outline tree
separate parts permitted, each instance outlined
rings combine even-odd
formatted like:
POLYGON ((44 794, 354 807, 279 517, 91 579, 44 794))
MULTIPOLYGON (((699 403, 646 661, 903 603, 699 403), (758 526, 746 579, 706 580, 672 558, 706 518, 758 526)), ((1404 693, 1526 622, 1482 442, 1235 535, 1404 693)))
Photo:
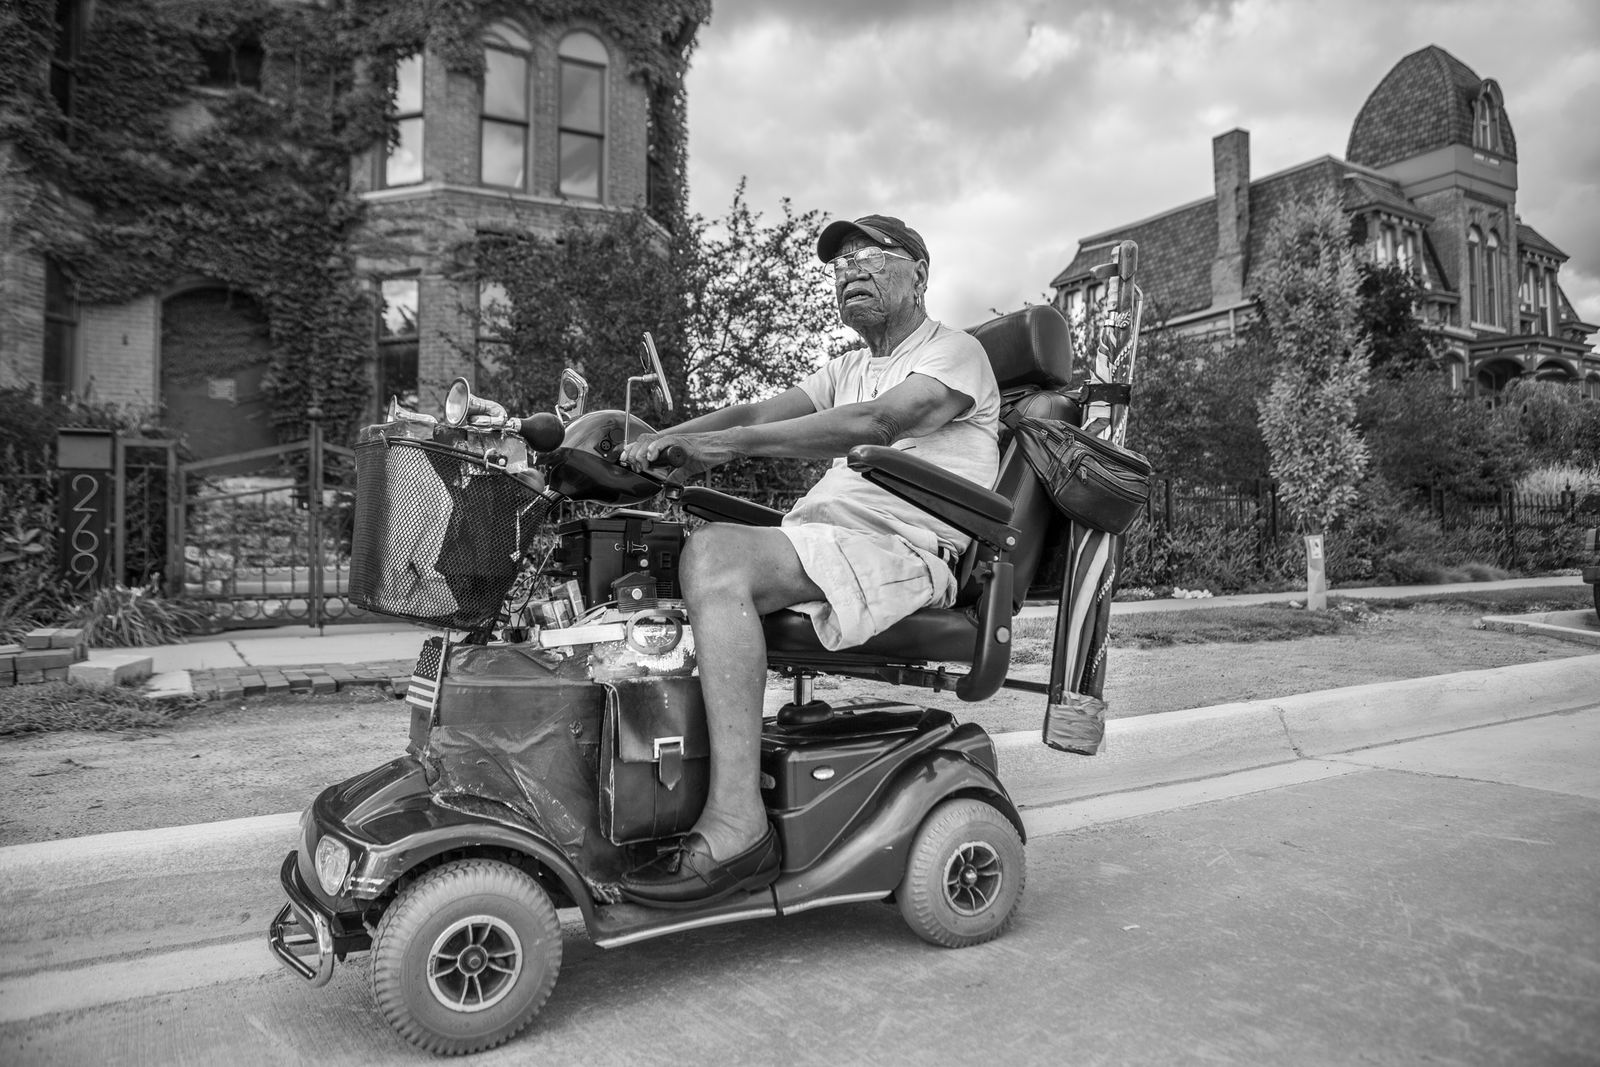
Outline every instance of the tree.
POLYGON ((1435 359, 1434 342, 1416 313, 1420 292, 1415 276, 1410 270, 1395 264, 1361 263, 1358 268, 1360 279, 1358 287, 1360 330, 1368 342, 1370 365, 1373 370, 1389 377, 1404 377, 1415 369, 1430 367, 1435 359))
MULTIPOLYGON (((813 251, 823 217, 816 211, 798 212, 784 199, 781 217, 769 224, 746 203, 742 180, 727 215, 711 222, 696 214, 671 240, 642 211, 595 218, 577 215, 556 238, 525 234, 484 234, 456 249, 463 279, 502 287, 506 304, 490 309, 497 323, 489 333, 499 342, 495 364, 480 369, 479 390, 524 411, 548 406, 560 371, 571 366, 591 380, 591 406, 622 407, 625 378, 638 372, 643 332, 654 335, 682 418, 731 403, 758 400, 784 389, 846 347, 853 335, 839 323, 831 282, 813 251)), ((664 412, 646 420, 664 425, 664 412)))
POLYGON ((1335 196, 1324 194, 1311 201, 1294 203, 1273 223, 1266 238, 1258 292, 1263 321, 1277 364, 1262 407, 1260 422, 1283 503, 1299 526, 1309 532, 1329 529, 1354 505, 1369 456, 1356 424, 1356 405, 1368 384, 1368 345, 1360 330, 1357 269, 1342 208, 1335 196))
POLYGON ((815 257, 816 242, 824 217, 816 210, 797 213, 788 198, 781 201, 782 216, 768 225, 745 201, 745 182, 741 179, 727 215, 711 223, 696 215, 691 224, 695 237, 684 280, 687 346, 685 369, 694 411, 763 398, 789 386, 846 346, 854 335, 839 323, 832 282, 815 257))
POLYGON ((1508 383, 1494 412, 1494 421, 1515 437, 1530 464, 1557 464, 1572 463, 1584 467, 1600 466, 1600 406, 1582 395, 1580 388, 1570 383, 1523 378, 1508 383))
MULTIPOLYGON (((569 225, 553 239, 531 234, 483 234, 457 251, 467 279, 502 286, 507 298, 493 331, 499 355, 493 365, 482 367, 477 389, 521 413, 550 407, 561 372, 570 366, 586 376, 592 385, 590 407, 623 407, 625 379, 641 372, 642 334, 652 332, 676 400, 684 383, 683 305, 680 278, 686 250, 669 242, 661 229, 640 210, 595 218, 575 212, 569 225)), ((648 402, 634 405, 640 414, 649 411, 648 402)))
POLYGON ((1146 454, 1160 475, 1199 482, 1249 481, 1267 476, 1269 460, 1259 425, 1259 402, 1269 383, 1272 369, 1264 331, 1254 326, 1241 337, 1222 342, 1155 328, 1142 337, 1130 416, 1129 445, 1146 454))
POLYGON ((1361 401, 1358 424, 1370 450, 1373 471, 1405 497, 1414 498, 1435 488, 1468 496, 1488 494, 1514 481, 1528 464, 1527 452, 1514 421, 1488 409, 1482 404, 1453 392, 1447 380, 1435 368, 1423 367, 1402 375, 1381 377, 1361 401))

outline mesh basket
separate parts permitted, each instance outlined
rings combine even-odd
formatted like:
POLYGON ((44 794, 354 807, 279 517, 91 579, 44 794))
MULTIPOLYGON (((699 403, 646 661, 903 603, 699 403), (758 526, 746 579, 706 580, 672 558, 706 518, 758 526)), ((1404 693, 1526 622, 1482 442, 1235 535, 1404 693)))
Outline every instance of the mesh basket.
POLYGON ((362 608, 439 627, 475 630, 493 626, 550 505, 524 482, 488 466, 474 454, 431 442, 402 438, 379 438, 356 446, 357 478, 349 589, 350 600, 362 608))

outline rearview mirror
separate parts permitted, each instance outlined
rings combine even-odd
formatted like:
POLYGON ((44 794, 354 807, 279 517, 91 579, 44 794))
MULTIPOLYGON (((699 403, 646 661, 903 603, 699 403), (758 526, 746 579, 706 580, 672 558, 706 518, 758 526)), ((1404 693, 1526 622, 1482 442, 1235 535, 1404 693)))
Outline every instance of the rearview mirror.
POLYGON ((576 371, 568 368, 560 376, 555 414, 565 425, 584 414, 589 386, 586 380, 576 371))
POLYGON ((640 377, 642 381, 652 382, 657 386, 664 406, 668 412, 673 412, 674 406, 668 383, 651 333, 645 332, 643 336, 643 354, 641 358, 646 373, 640 377))

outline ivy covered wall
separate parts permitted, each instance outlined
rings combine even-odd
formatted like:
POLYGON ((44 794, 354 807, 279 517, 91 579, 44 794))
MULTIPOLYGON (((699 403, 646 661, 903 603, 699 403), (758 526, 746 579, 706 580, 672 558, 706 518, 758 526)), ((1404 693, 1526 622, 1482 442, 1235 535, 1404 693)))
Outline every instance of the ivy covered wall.
MULTIPOLYGON (((416 265, 425 279, 444 280, 454 245, 488 212, 498 228, 530 226, 530 207, 490 208, 452 187, 457 225, 452 235, 407 223, 438 214, 432 201, 378 204, 362 194, 369 160, 386 142, 396 60, 420 51, 459 85, 475 86, 483 73, 482 28, 495 17, 511 16, 532 27, 582 27, 598 33, 622 60, 617 75, 638 86, 667 195, 654 197, 649 210, 664 236, 682 231, 685 211, 685 72, 697 27, 710 16, 710 0, 337 0, 321 5, 276 0, 94 0, 67 73, 74 87, 67 115, 50 89, 56 50, 56 0, 16 0, 0 10, 0 55, 36 57, 36 63, 0 63, 0 236, 6 240, 0 294, 10 309, 0 323, 12 362, 33 340, 46 257, 67 272, 85 308, 156 299, 198 284, 237 291, 261 310, 270 340, 270 361, 263 384, 280 437, 300 437, 308 410, 319 410, 335 432, 349 432, 364 418, 373 400, 374 302, 370 275, 396 263, 416 265)), ((442 314, 441 322, 471 335, 471 316, 442 314)))

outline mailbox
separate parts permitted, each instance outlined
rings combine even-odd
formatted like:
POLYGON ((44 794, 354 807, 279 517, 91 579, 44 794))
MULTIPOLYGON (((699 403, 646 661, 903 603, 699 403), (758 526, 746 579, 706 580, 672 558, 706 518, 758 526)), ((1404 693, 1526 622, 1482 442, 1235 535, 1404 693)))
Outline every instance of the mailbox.
POLYGON ((61 428, 57 435, 58 497, 58 569, 76 593, 86 593, 110 583, 114 549, 112 523, 114 499, 115 431, 96 428, 61 428))

